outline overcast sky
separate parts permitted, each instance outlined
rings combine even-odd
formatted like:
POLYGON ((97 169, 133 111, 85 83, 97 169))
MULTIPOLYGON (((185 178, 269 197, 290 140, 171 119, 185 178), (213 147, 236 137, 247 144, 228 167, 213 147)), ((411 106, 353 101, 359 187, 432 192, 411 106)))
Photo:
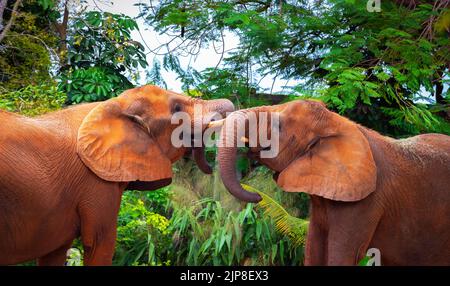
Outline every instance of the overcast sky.
MULTIPOLYGON (((134 18, 139 14, 139 8, 133 5, 140 2, 148 3, 147 0, 116 0, 111 4, 107 5, 95 0, 88 0, 88 7, 93 10, 98 10, 98 6, 101 10, 119 14, 122 13, 134 18)), ((199 55, 194 60, 189 57, 180 57, 181 66, 185 69, 189 64, 195 69, 199 71, 209 67, 215 67, 220 60, 221 55, 219 55, 211 44, 210 47, 201 50, 199 55)), ((137 22, 139 26, 142 38, 137 31, 132 33, 133 39, 142 43, 148 52, 146 45, 153 49, 171 39, 164 35, 160 35, 145 25, 142 19, 138 19, 137 22)), ((180 80, 177 79, 177 75, 173 72, 167 72, 162 69, 162 75, 167 84, 168 88, 174 91, 180 92, 182 84, 180 80)), ((239 38, 229 33, 225 35, 225 50, 229 50, 237 46, 239 38)), ((271 89, 273 81, 273 77, 268 76, 260 82, 259 87, 271 89)), ((273 88, 273 93, 282 91, 287 82, 284 80, 277 80, 273 88)), ((147 59, 149 66, 151 66, 156 55, 149 52, 147 59)), ((141 84, 145 83, 145 72, 142 72, 141 84)), ((156 56, 159 60, 162 64, 162 56, 156 56)), ((223 49, 220 47, 220 51, 223 49)))

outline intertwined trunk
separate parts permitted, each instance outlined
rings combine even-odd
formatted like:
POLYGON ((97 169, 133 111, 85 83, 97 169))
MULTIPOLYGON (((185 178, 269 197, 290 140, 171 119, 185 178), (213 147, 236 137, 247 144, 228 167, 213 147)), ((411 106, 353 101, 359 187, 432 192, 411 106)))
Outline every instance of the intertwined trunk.
POLYGON ((240 184, 237 176, 236 163, 238 144, 238 134, 240 134, 240 129, 248 127, 249 118, 248 117, 248 112, 256 112, 257 115, 260 108, 255 108, 248 110, 235 112, 228 116, 222 128, 220 139, 220 143, 218 151, 218 160, 222 181, 229 192, 238 199, 249 202, 258 202, 262 199, 258 194, 245 191, 240 184))

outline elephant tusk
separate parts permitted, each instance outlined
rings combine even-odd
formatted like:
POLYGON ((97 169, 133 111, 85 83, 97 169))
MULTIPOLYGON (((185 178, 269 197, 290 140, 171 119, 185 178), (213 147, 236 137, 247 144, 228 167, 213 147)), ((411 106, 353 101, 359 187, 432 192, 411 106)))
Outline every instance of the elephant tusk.
POLYGON ((207 127, 210 128, 215 128, 223 126, 225 119, 221 119, 223 120, 212 121, 209 123, 207 127))
POLYGON ((245 143, 248 143, 249 141, 249 139, 248 138, 243 136, 243 138, 242 136, 240 140, 245 143))

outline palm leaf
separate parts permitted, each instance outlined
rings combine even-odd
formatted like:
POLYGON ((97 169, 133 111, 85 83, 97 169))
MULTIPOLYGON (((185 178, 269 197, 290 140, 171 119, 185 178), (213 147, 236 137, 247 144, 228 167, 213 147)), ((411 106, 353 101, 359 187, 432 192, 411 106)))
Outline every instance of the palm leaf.
POLYGON ((309 221, 295 217, 291 216, 280 204, 268 195, 248 185, 241 184, 244 189, 250 192, 255 192, 259 194, 263 199, 257 204, 257 207, 262 209, 265 215, 266 215, 274 220, 276 228, 279 232, 289 237, 293 244, 297 246, 303 245, 305 243, 307 230, 309 221))

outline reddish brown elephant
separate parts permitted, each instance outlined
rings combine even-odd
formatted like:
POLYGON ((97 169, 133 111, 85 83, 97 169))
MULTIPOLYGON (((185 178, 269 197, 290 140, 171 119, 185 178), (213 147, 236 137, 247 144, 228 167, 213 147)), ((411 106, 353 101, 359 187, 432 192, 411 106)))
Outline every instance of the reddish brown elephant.
POLYGON ((218 158, 222 180, 229 191, 238 198, 252 202, 260 201, 259 195, 243 190, 236 176, 236 140, 248 141, 249 136, 248 130, 244 130, 245 138, 237 136, 239 128, 248 127, 251 113, 260 118, 264 111, 270 115, 279 114, 279 129, 267 128, 270 135, 275 130, 279 130, 279 151, 275 158, 261 158, 260 153, 264 149, 258 142, 249 149, 249 155, 274 171, 277 184, 286 192, 304 192, 311 195, 310 221, 305 254, 305 265, 354 265, 364 257, 368 249, 377 248, 381 252, 381 265, 450 265, 450 137, 442 134, 426 134, 399 140, 383 136, 330 111, 320 102, 304 100, 234 112, 224 120, 218 158), (226 126, 238 125, 235 130, 226 126))
MULTIPOLYGON (((192 116, 195 104, 200 105, 204 112, 201 119, 200 133, 205 129, 209 119, 217 113, 222 115, 235 109, 229 100, 216 100, 204 101, 161 89, 152 85, 126 91, 118 97, 103 102, 79 105, 35 118, 28 118, 0 110, 0 265, 15 264, 37 258, 39 265, 64 265, 66 253, 74 239, 80 236, 84 249, 84 265, 111 265, 115 245, 117 217, 122 194, 125 189, 151 190, 170 184, 172 175, 171 164, 183 156, 188 148, 182 147, 175 148, 171 143, 171 133, 178 125, 170 123, 174 112, 183 111, 192 116)), ((197 147, 194 155, 203 170, 210 171, 201 148, 197 147)))

